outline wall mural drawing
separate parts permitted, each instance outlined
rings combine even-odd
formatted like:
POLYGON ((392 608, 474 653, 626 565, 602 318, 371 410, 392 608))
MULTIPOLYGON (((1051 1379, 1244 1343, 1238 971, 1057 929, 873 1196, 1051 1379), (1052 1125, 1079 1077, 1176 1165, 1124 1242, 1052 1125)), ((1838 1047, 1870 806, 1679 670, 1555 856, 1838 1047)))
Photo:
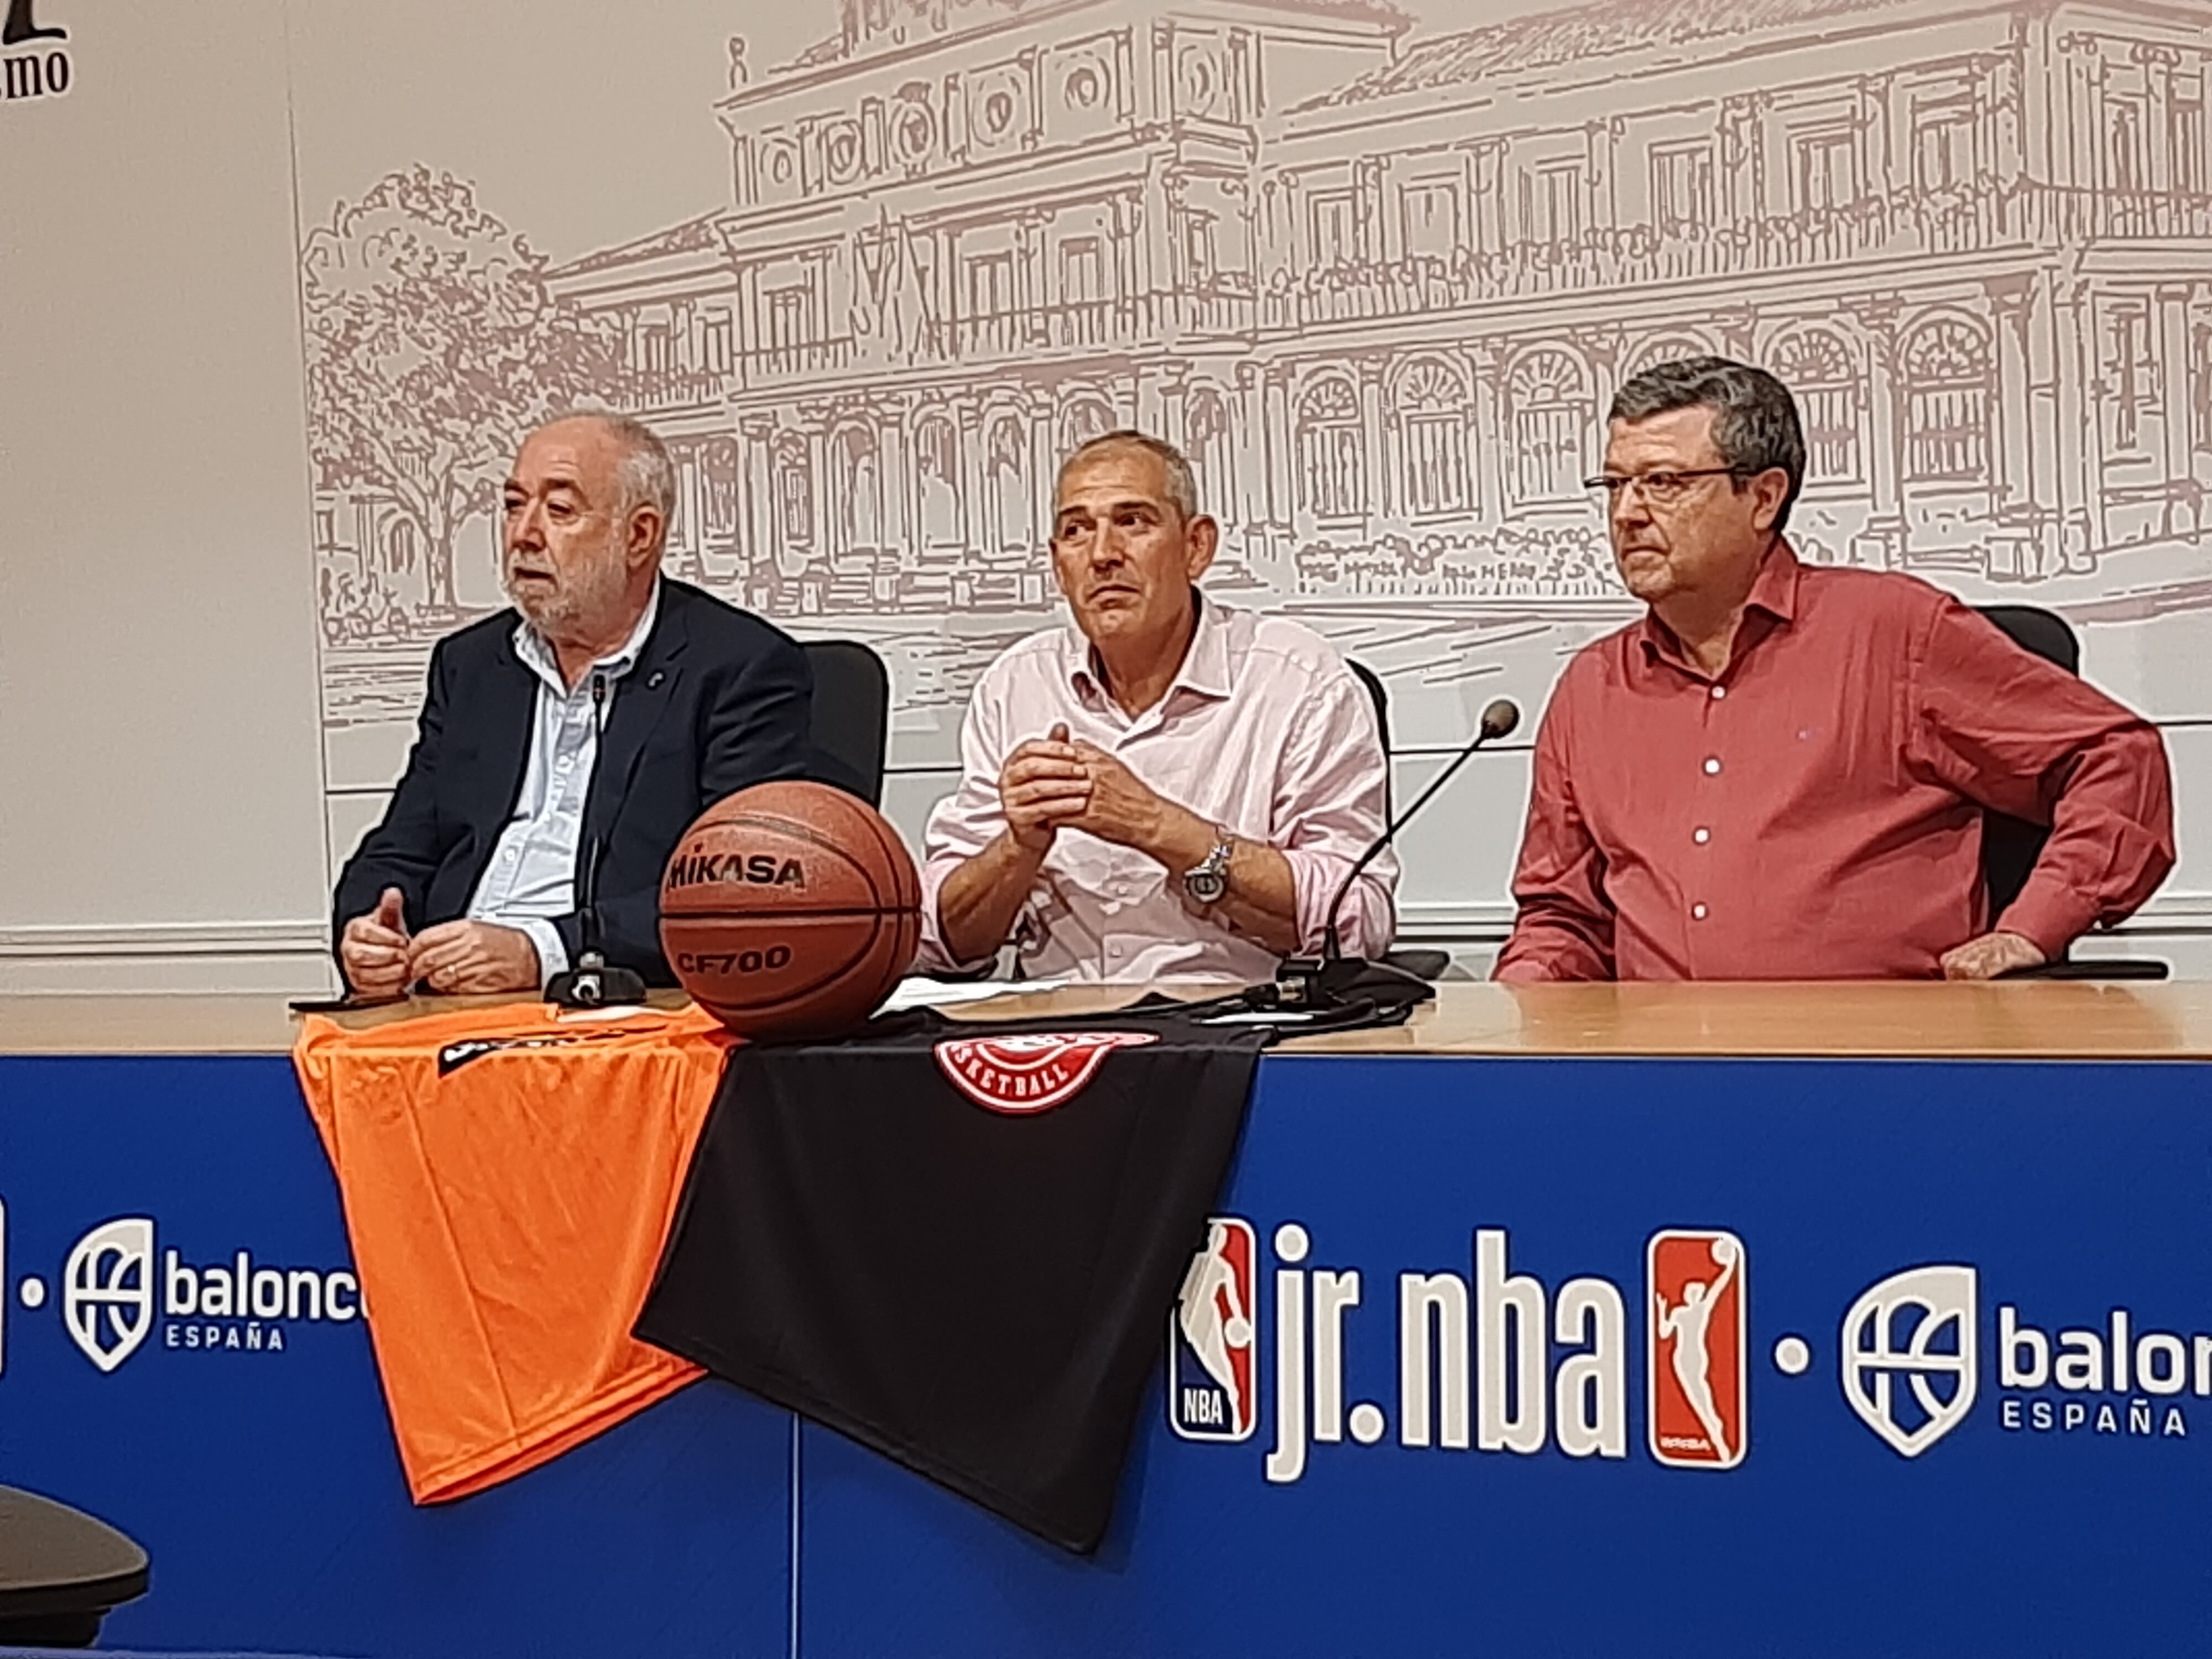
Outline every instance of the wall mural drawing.
MULTIPOLYGON (((302 261, 330 787, 359 823, 398 768, 434 638, 495 604, 489 491, 521 429, 546 410, 586 398, 641 414, 670 440, 680 475, 669 568, 805 633, 864 638, 889 658, 897 699, 891 808, 908 830, 948 781, 966 690, 994 652, 1055 616, 1044 544, 1055 459, 1083 437, 1133 423, 1182 444, 1225 532, 1214 591, 1308 620, 1389 682, 1397 746, 1419 768, 1502 691, 1537 710, 1567 653, 1632 615, 1585 491, 1611 387, 1661 357, 1714 350, 1769 365, 1796 390, 1808 425, 1811 477, 1793 528, 1808 558, 1919 574, 1969 598, 2048 604, 2087 631, 2090 672, 2184 738, 2212 715, 2201 665, 2212 652, 2212 4, 2134 0, 1605 0, 1469 27, 1364 0, 842 0, 814 48, 765 69, 734 39, 715 118, 728 152, 728 198, 653 234, 556 261, 540 256, 453 172, 407 159, 352 201, 302 204, 302 261)), ((1458 805, 1481 856, 1411 872, 1414 922, 1498 921, 1522 802, 1515 785, 1458 805)))

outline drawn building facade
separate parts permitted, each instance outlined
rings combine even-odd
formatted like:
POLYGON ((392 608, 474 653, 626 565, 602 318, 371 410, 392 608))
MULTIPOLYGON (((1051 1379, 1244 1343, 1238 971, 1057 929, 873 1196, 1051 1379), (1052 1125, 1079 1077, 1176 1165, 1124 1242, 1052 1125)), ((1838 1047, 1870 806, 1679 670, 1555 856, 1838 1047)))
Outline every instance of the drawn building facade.
POLYGON ((787 613, 1042 608, 1048 598, 1042 545, 1054 458, 1085 435, 1134 422, 1182 442, 1229 533, 1230 574, 1279 593, 1576 594, 1605 590, 1599 524, 1581 489, 1609 386, 1661 356, 1712 349, 1770 364, 1794 385, 1806 410, 1813 474, 1799 525, 1815 556, 2008 581, 2087 571, 2116 548, 2202 538, 2212 464, 2212 149, 2205 113, 2212 10, 2200 3, 1976 6, 1956 0, 1619 0, 1410 42, 1402 15, 1357 0, 1088 0, 1044 8, 848 1, 839 34, 754 83, 732 49, 730 207, 555 270, 555 289, 621 329, 630 368, 620 397, 671 436, 684 482, 674 544, 686 567, 787 613))

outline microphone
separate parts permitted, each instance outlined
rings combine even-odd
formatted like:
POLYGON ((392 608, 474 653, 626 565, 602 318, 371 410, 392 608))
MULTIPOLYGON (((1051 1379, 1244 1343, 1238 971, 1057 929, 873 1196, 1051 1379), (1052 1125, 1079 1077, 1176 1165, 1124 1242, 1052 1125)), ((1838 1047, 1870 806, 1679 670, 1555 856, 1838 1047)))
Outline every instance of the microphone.
MULTIPOLYGON (((604 834, 593 837, 586 852, 580 891, 580 955, 574 965, 553 977, 546 987, 546 1001, 567 1009, 589 1009, 642 1002, 646 989, 642 975, 634 969, 607 964, 599 946, 598 915, 596 908, 598 873, 606 840, 604 834)), ((592 684, 595 723, 603 736, 606 686, 605 675, 595 674, 592 684)))
POLYGON ((1484 708, 1476 733, 1407 808, 1395 815, 1358 858, 1334 896, 1325 925, 1322 955, 1285 958, 1277 974, 1278 1006, 1319 1010, 1339 1006, 1356 995, 1393 1007, 1431 999, 1434 989, 1420 977, 1387 962, 1342 955, 1339 928, 1341 910, 1358 877, 1484 744, 1503 739, 1517 727, 1522 712, 1513 701, 1500 697, 1484 708))

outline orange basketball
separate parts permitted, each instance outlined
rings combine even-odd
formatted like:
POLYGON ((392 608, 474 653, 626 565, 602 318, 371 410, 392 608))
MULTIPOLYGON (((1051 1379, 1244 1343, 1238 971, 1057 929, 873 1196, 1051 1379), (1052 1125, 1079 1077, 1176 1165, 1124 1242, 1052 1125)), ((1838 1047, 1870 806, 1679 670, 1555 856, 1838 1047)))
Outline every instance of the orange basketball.
POLYGON ((889 823, 866 803, 826 784, 792 780, 754 786, 714 804, 685 831, 666 866, 661 887, 659 930, 664 951, 678 978, 697 1002, 736 1032, 759 1039, 838 1036, 866 1019, 907 971, 920 941, 920 881, 912 859, 889 823))

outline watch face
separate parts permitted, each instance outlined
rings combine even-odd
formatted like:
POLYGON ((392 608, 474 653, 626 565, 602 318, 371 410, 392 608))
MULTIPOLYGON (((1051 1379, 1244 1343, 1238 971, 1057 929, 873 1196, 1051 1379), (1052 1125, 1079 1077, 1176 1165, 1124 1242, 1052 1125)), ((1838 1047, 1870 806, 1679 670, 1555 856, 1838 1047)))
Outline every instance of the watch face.
POLYGON ((1188 873, 1184 878, 1186 890, 1194 899, 1202 903, 1214 903, 1225 895, 1227 882, 1225 872, 1200 867, 1188 873))

